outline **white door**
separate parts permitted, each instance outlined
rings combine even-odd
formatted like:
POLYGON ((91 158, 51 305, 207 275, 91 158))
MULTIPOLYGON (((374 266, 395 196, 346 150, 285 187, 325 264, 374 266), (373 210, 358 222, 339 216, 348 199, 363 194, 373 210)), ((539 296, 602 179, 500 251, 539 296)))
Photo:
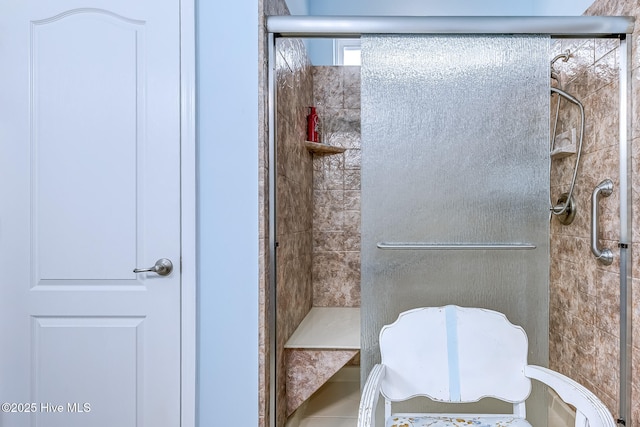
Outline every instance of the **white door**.
POLYGON ((0 399, 0 426, 85 427, 180 426, 180 171, 179 0, 1 0, 0 5, 0 399), (152 267, 161 257, 173 261, 173 271, 165 276, 154 273, 133 273, 134 268, 152 267))

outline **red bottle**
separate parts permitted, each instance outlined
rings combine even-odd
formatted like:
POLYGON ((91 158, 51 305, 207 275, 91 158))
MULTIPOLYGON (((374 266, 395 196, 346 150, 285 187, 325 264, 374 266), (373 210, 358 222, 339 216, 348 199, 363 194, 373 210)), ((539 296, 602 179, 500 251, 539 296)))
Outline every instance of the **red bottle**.
POLYGON ((309 113, 307 117, 307 140, 311 142, 319 142, 319 121, 318 116, 316 112, 316 107, 309 107, 309 113))

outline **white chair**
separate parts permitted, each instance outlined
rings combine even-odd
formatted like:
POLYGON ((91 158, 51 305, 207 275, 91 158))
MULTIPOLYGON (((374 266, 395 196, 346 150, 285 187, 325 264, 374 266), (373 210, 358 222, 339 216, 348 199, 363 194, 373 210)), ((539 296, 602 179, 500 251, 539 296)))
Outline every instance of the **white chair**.
POLYGON ((551 387, 562 399, 577 409, 575 427, 616 427, 614 419, 603 403, 591 392, 570 378, 549 369, 527 364, 528 343, 526 333, 521 327, 511 324, 503 314, 490 310, 449 305, 445 307, 419 308, 402 313, 394 323, 383 327, 380 333, 380 346, 382 363, 374 366, 364 387, 359 409, 358 427, 374 427, 378 398, 381 393, 385 400, 385 427, 399 426, 416 427, 472 426, 528 427, 524 403, 531 391, 531 379, 535 379, 551 387), (392 412, 391 402, 403 401, 417 396, 425 396, 435 401, 454 403, 475 402, 484 397, 493 397, 513 404, 513 414, 400 414, 392 412))

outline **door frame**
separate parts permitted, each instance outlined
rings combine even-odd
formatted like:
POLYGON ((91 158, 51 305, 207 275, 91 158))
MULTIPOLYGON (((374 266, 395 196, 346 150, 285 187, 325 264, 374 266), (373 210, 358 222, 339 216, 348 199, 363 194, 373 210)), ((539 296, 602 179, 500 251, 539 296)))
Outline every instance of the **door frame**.
POLYGON ((196 273, 196 112, 195 108, 196 86, 195 0, 180 0, 180 144, 181 234, 181 257, 180 261, 181 281, 181 366, 180 415, 182 427, 191 427, 196 425, 196 377, 197 373, 196 362, 196 292, 197 288, 196 273))

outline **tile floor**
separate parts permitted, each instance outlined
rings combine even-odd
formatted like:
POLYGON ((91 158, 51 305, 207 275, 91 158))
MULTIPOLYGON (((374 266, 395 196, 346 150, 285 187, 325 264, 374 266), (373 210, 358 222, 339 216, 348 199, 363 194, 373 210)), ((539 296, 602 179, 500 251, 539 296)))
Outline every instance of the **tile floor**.
MULTIPOLYGON (((287 423, 285 427, 356 427, 358 409, 360 398, 360 370, 356 365, 343 368, 315 393, 298 411, 287 423)), ((571 427, 575 422, 575 412, 559 399, 553 391, 549 391, 549 426, 560 427, 571 427)))
POLYGON ((353 367, 349 366, 342 369, 335 375, 310 398, 305 407, 300 409, 303 412, 294 417, 287 423, 287 427, 355 427, 357 423, 357 416, 360 397, 359 367, 353 367))

